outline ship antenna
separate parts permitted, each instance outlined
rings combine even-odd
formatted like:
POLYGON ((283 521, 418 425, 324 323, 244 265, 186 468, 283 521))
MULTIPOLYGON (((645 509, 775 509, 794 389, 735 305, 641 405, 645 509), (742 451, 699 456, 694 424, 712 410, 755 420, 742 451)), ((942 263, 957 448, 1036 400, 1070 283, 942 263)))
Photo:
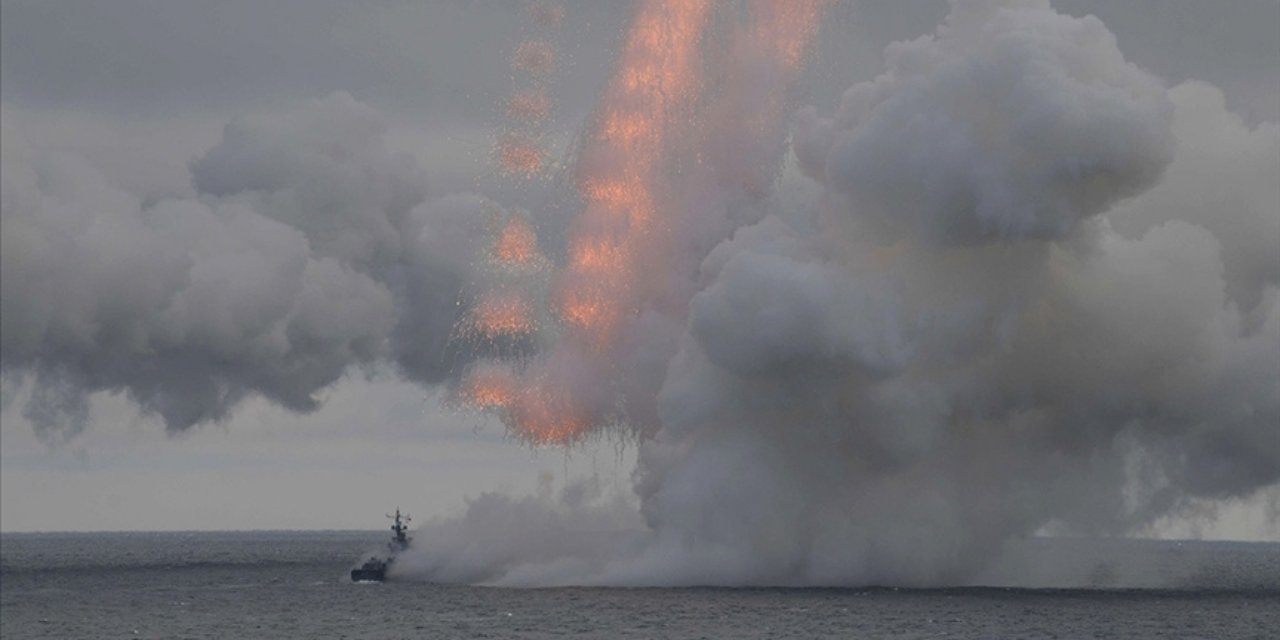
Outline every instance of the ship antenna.
POLYGON ((388 514, 387 518, 393 518, 394 522, 391 529, 395 534, 394 541, 403 548, 412 540, 405 535, 408 529, 407 523, 411 521, 411 517, 407 514, 402 515, 398 507, 394 515, 388 514))

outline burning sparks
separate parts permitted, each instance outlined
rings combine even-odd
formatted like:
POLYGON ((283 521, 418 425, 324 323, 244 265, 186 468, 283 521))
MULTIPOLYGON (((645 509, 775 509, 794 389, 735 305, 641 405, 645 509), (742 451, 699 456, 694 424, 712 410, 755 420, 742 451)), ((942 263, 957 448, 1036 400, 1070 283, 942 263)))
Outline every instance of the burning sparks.
POLYGON ((543 167, 543 151, 532 138, 523 134, 515 133, 510 133, 503 136, 498 145, 498 156, 500 165, 505 173, 527 177, 531 177, 539 172, 543 167))
POLYGON ((634 258, 656 218, 666 141, 675 122, 679 104, 692 104, 696 97, 697 47, 711 8, 707 0, 648 0, 642 4, 627 37, 617 75, 606 91, 605 105, 595 130, 583 149, 578 181, 587 205, 579 219, 569 263, 562 278, 558 314, 581 335, 581 341, 596 349, 607 348, 626 310, 636 307, 634 280, 636 273, 634 258), (599 229, 623 232, 619 242, 616 233, 600 234, 599 229), (587 283, 608 282, 608 289, 587 283))
POLYGON ((619 111, 615 111, 607 115, 601 128, 601 136, 619 145, 630 147, 635 145, 647 136, 657 136, 650 120, 638 114, 619 111))
POLYGON ((476 334, 491 339, 503 336, 517 336, 531 333, 534 328, 531 305, 521 297, 510 293, 503 294, 491 294, 480 301, 471 312, 471 326, 476 334))
POLYGON ((764 0, 757 3, 757 42, 764 44, 771 54, 780 59, 787 70, 794 70, 799 67, 813 39, 818 22, 826 5, 830 4, 831 0, 764 0))
POLYGON ((522 216, 512 214, 500 231, 491 251, 493 261, 505 267, 524 267, 532 264, 541 258, 538 248, 536 236, 532 228, 522 216))
POLYGON ((525 387, 508 407, 507 422, 513 434, 533 444, 567 444, 582 439, 595 425, 590 413, 561 387, 553 387, 541 382, 525 387))
POLYGON ((539 88, 534 88, 517 91, 508 99, 506 107, 508 116, 514 119, 529 123, 535 123, 540 122, 546 118, 550 109, 550 101, 543 89, 539 88))
POLYGON ((460 393, 465 402, 477 408, 486 409, 495 409, 509 406, 515 400, 517 381, 509 368, 500 365, 488 364, 474 369, 463 384, 460 393))
MULTIPOLYGON (((624 42, 615 75, 606 88, 595 123, 580 147, 575 181, 584 206, 570 230, 566 262, 551 288, 550 313, 564 329, 550 349, 516 366, 492 363, 474 368, 458 394, 471 406, 496 411, 513 435, 536 444, 562 444, 577 441, 612 419, 608 407, 586 401, 583 389, 611 384, 606 366, 623 324, 640 309, 655 303, 653 283, 642 260, 660 258, 674 224, 669 218, 677 185, 672 179, 671 163, 690 150, 692 116, 699 107, 702 37, 711 18, 711 0, 641 0, 624 42)), ((736 128, 769 128, 783 110, 781 80, 767 80, 768 95, 750 95, 746 63, 790 72, 800 65, 828 0, 754 0, 752 29, 738 32, 751 62, 730 60, 729 99, 718 99, 736 128)), ((551 102, 537 77, 554 69, 555 51, 544 41, 530 40, 518 45, 512 67, 534 77, 524 81, 533 86, 515 91, 504 105, 514 127, 498 143, 498 159, 504 173, 527 178, 543 172, 545 162, 536 127, 547 118, 551 102)), ((502 285, 483 295, 469 313, 467 332, 488 339, 533 334, 535 310, 527 298, 511 293, 521 288, 502 285)), ((488 259, 505 278, 520 278, 526 267, 541 261, 536 234, 522 215, 512 215, 497 232, 488 259)), ((530 17, 542 27, 554 26, 564 18, 561 6, 542 2, 530 5, 530 17)), ((745 172, 734 168, 751 160, 729 158, 729 171, 745 172)))
POLYGON ((539 41, 526 41, 517 48, 512 64, 516 69, 534 74, 547 74, 554 68, 555 52, 548 43, 539 41))
POLYGON ((549 384, 543 378, 528 382, 512 368, 501 363, 485 362, 473 368, 459 390, 459 396, 471 407, 497 412, 514 436, 532 444, 564 444, 578 440, 585 436, 594 425, 588 412, 582 409, 582 404, 560 388, 549 384))
POLYGON ((601 241, 577 243, 571 250, 571 259, 573 264, 583 271, 610 273, 616 273, 625 267, 627 260, 624 249, 620 246, 601 241))

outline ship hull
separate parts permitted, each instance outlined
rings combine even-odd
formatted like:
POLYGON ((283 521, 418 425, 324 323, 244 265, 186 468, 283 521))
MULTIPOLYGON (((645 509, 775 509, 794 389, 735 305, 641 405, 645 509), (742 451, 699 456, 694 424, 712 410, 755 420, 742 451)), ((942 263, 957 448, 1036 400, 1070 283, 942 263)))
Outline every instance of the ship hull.
POLYGON ((357 568, 351 570, 351 580, 354 582, 381 582, 385 581, 385 568, 371 569, 357 568))

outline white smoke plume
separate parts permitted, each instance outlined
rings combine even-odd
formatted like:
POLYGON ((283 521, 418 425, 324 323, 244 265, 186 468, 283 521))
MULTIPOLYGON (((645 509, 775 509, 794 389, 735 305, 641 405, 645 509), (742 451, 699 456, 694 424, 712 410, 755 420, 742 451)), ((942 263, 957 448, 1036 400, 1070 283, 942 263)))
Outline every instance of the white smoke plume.
POLYGON ((682 324, 657 397, 657 431, 640 443, 634 488, 643 527, 606 516, 617 508, 551 500, 483 497, 458 518, 426 526, 409 572, 426 578, 509 584, 939 585, 969 580, 1008 540, 1045 531, 1108 534, 1136 531, 1169 514, 1222 499, 1248 496, 1280 482, 1280 241, 1279 144, 1273 124, 1250 129, 1226 111, 1217 91, 1197 83, 1166 90, 1157 79, 1127 61, 1100 21, 1057 14, 1044 1, 955 2, 936 34, 889 47, 884 75, 850 88, 830 118, 806 109, 797 118, 793 149, 803 172, 822 183, 816 198, 802 186, 759 200, 701 184, 679 223, 692 230, 736 228, 729 238, 702 256, 682 324), (558 533, 502 525, 503 509, 558 533), (597 542, 601 530, 612 531, 616 545, 564 544, 566 534, 597 542))
POLYGON ((296 411, 315 409, 318 393, 350 368, 392 358, 410 378, 436 383, 448 375, 447 340, 458 313, 456 302, 483 227, 483 198, 454 196, 428 202, 424 177, 410 157, 386 150, 382 117, 347 94, 339 93, 279 116, 236 119, 226 126, 221 142, 190 165, 196 196, 147 202, 114 185, 80 157, 30 151, 20 130, 6 119, 3 150, 2 347, 4 373, 9 380, 34 375, 34 392, 23 412, 47 441, 60 442, 85 428, 88 393, 123 390, 146 413, 158 414, 173 432, 224 418, 241 399, 255 393, 296 411))

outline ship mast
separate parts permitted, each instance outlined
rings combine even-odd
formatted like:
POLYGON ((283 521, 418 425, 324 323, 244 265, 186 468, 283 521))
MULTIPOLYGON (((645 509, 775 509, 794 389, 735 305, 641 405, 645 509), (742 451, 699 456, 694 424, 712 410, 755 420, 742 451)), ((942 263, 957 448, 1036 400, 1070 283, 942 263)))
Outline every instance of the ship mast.
POLYGON ((408 528, 407 523, 411 521, 411 517, 407 513, 402 516, 398 506, 394 515, 388 514, 386 517, 395 519, 391 529, 395 535, 392 541, 402 549, 407 548, 408 544, 413 539, 405 535, 408 528))

